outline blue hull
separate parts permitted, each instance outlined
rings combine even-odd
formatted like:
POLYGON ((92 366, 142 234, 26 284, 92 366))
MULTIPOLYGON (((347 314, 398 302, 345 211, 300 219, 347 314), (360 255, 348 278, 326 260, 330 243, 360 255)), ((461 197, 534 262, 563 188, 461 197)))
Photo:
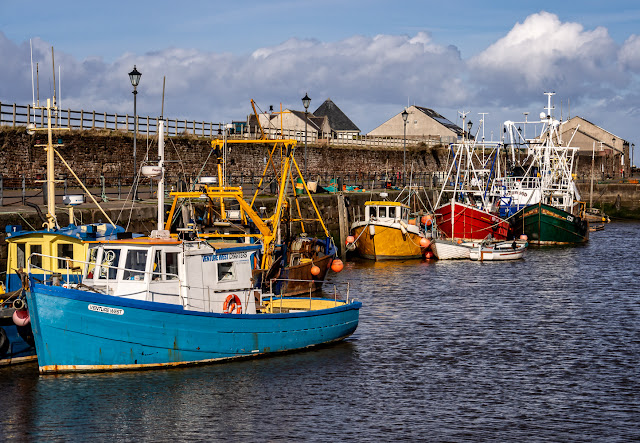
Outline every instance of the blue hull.
POLYGON ((206 363, 224 359, 239 358, 300 349, 343 339, 352 334, 358 326, 360 301, 328 309, 306 312, 278 314, 241 314, 233 315, 188 311, 174 305, 132 300, 75 290, 36 284, 27 296, 41 372, 99 371, 152 368, 206 363))

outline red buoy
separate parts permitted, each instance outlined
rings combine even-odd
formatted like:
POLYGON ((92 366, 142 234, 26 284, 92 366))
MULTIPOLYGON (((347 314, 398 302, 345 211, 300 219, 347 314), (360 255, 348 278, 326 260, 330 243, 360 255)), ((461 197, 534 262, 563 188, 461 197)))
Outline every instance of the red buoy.
POLYGON ((420 246, 423 248, 426 248, 430 246, 430 240, 426 238, 421 238, 420 242, 420 246))
POLYGON ((348 236, 347 236, 346 240, 346 244, 349 244, 354 243, 355 239, 354 236, 350 235, 348 236))
POLYGON ((318 276, 320 273, 320 268, 318 266, 314 265, 313 264, 310 271, 313 276, 318 276))
POLYGON ((334 260, 333 261, 331 267, 332 270, 337 273, 341 272, 344 266, 342 261, 340 259, 336 259, 334 260))

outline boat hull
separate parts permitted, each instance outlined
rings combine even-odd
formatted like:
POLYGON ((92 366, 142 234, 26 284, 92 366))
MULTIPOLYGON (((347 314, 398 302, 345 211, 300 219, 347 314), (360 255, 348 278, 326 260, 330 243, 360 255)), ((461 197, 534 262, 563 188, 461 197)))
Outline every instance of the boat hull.
POLYGON ((359 226, 353 228, 353 236, 357 239, 356 244, 356 251, 358 255, 366 259, 375 260, 414 259, 420 259, 423 255, 423 249, 420 245, 421 237, 419 234, 410 232, 403 233, 401 229, 396 227, 370 223, 359 226), (370 226, 373 226, 374 234, 370 234, 370 226))
POLYGON ((435 209, 437 227, 446 238, 458 238, 468 240, 480 240, 485 239, 489 235, 497 240, 503 240, 508 238, 510 234, 510 226, 508 222, 495 215, 472 206, 460 203, 447 203, 435 209))
POLYGON ((513 228, 515 236, 526 235, 530 244, 535 245, 565 245, 586 243, 589 237, 589 226, 588 222, 561 209, 541 203, 538 204, 530 205, 521 210, 514 216, 513 228))
MULTIPOLYGON (((35 347, 31 338, 31 328, 29 325, 20 327, 16 326, 13 322, 10 315, 8 317, 3 315, 0 321, 0 366, 12 365, 31 362, 37 360, 35 347)), ((10 309, 2 310, 8 312, 10 309)))
POLYGON ((476 245, 473 243, 459 243, 455 241, 440 239, 433 239, 431 242, 431 249, 435 257, 440 260, 469 259, 471 249, 476 245))
POLYGON ((336 307, 315 311, 268 314, 218 314, 184 310, 181 306, 128 299, 38 284, 33 286, 27 297, 30 308, 40 372, 104 371, 155 368, 209 363, 227 359, 252 357, 277 352, 291 351, 344 339, 353 333, 358 325, 360 302, 345 303, 338 300, 336 307))
POLYGON ((514 260, 523 259, 527 246, 527 242, 506 241, 504 242, 500 242, 490 245, 481 245, 475 248, 470 251, 470 259, 476 261, 491 261, 514 260))

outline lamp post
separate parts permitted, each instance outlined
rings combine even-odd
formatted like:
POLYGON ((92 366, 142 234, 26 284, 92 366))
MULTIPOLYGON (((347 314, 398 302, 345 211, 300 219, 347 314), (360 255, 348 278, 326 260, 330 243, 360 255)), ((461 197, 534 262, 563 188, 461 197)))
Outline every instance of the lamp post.
POLYGON ((308 113, 308 109, 310 105, 311 99, 309 98, 307 93, 304 94, 306 95, 302 98, 302 102, 305 109, 305 136, 304 159, 304 170, 305 178, 307 175, 307 127, 308 113))
POLYGON ((405 181, 406 169, 406 126, 408 117, 408 113, 405 108, 401 114, 403 121, 403 125, 404 129, 403 134, 403 186, 405 185, 406 179, 405 181))
POLYGON ((136 154, 137 129, 138 127, 136 103, 137 93, 137 87, 139 83, 141 77, 141 73, 137 71, 135 64, 133 70, 128 74, 130 78, 131 83, 133 87, 134 103, 134 130, 133 153, 133 168, 134 172, 133 181, 133 199, 138 200, 137 191, 136 179, 137 175, 136 154))

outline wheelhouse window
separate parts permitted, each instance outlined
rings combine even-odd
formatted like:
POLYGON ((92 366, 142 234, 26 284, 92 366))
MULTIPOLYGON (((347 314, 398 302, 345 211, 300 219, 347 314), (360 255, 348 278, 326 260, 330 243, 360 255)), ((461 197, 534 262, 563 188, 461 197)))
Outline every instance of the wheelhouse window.
POLYGON ((378 216, 378 207, 376 206, 370 206, 368 207, 369 211, 369 217, 372 218, 377 218, 378 216))
POLYGON ((73 266, 73 261, 74 257, 73 250, 73 244, 66 243, 58 244, 58 248, 57 255, 59 257, 58 262, 58 269, 66 269, 67 267, 72 268, 73 266), (71 259, 69 260, 65 259, 71 259))
POLYGON ((89 250, 89 256, 87 261, 88 261, 86 276, 89 280, 94 278, 95 269, 97 260, 98 248, 92 248, 90 249, 89 250))
POLYGON ((16 256, 17 262, 16 264, 18 268, 25 268, 26 266, 26 245, 23 243, 20 243, 16 244, 17 248, 17 252, 16 256))
POLYGON ((234 262, 226 262, 218 264, 218 282, 231 281, 236 280, 234 262))
POLYGON ((389 207, 389 218, 394 219, 396 218, 396 207, 389 207))
POLYGON ((162 280, 163 268, 162 264, 163 260, 163 254, 161 250, 155 250, 154 261, 152 269, 152 280, 156 281, 156 280, 162 280))
POLYGON ((379 217, 382 218, 386 218, 387 216, 387 207, 380 207, 379 210, 379 217))
POLYGON ((117 268, 119 264, 120 254, 120 249, 108 249, 104 248, 103 254, 99 277, 101 279, 115 279, 117 275, 117 268))
MULTIPOLYGON (((40 255, 31 255, 31 265, 38 268, 42 268, 42 256, 40 255)), ((30 254, 42 254, 42 245, 30 245, 30 254)))
POLYGON ((178 279, 178 252, 172 252, 170 253, 166 253, 166 280, 174 280, 178 279))
POLYGON ((125 280, 144 280, 144 272, 146 268, 147 252, 146 250, 140 250, 132 249, 127 252, 125 267, 123 278, 125 280))

